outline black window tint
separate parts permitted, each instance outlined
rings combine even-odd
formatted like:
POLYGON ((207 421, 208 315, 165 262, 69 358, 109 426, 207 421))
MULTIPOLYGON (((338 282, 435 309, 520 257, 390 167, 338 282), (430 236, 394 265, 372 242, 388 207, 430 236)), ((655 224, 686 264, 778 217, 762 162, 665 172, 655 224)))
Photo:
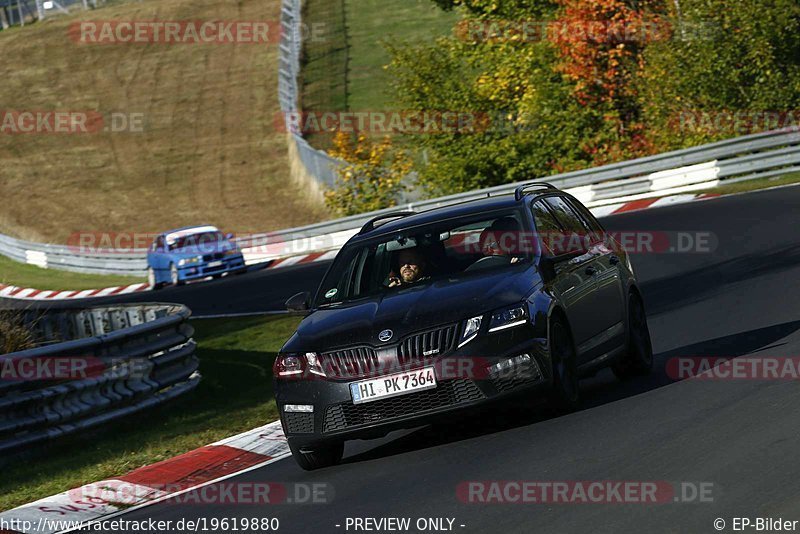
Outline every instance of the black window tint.
POLYGON ((581 234, 585 234, 589 232, 589 228, 585 224, 570 205, 561 197, 548 197, 545 200, 552 209, 556 217, 563 227, 569 232, 581 234))
POLYGON ((551 210, 541 200, 534 203, 531 208, 540 242, 545 251, 549 255, 558 255, 562 251, 557 251, 554 243, 564 242, 565 233, 562 227, 555 218, 551 210))
POLYGON ((570 198, 564 198, 563 200, 567 202, 572 209, 580 218, 583 224, 588 230, 589 245, 590 244, 594 245, 603 241, 605 233, 602 227, 587 208, 575 200, 570 198))
POLYGON ((546 207, 542 201, 537 201, 532 206, 532 212, 534 216, 537 231, 542 233, 547 232, 563 232, 562 228, 556 220, 550 210, 546 207))
POLYGON ((587 208, 578 202, 572 199, 565 199, 574 210, 581 218, 586 226, 594 232, 601 235, 604 231, 602 226, 587 208))

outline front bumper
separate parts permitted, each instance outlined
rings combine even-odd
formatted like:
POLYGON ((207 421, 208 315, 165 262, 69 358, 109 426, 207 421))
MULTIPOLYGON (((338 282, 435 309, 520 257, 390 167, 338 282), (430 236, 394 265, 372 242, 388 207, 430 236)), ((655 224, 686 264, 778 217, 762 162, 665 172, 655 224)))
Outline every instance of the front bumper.
POLYGON ((195 280, 226 273, 242 271, 246 268, 243 258, 243 256, 239 255, 219 260, 188 265, 178 268, 179 276, 180 280, 185 281, 195 280))
MULTIPOLYGON (((447 416, 495 401, 548 386, 552 382, 550 358, 546 340, 533 337, 533 329, 530 324, 493 335, 482 336, 453 353, 430 359, 415 367, 435 367, 437 381, 436 388, 360 404, 353 403, 349 385, 365 379, 334 380, 328 379, 275 380, 276 398, 285 435, 298 447, 309 446, 328 441, 378 437, 396 429, 417 427, 431 422, 442 416, 447 416), (488 367, 524 354, 530 355, 535 364, 500 373, 488 373, 488 367), (288 404, 314 405, 313 413, 286 413, 283 407, 288 404)), ((385 376, 397 371, 386 371, 385 376)))

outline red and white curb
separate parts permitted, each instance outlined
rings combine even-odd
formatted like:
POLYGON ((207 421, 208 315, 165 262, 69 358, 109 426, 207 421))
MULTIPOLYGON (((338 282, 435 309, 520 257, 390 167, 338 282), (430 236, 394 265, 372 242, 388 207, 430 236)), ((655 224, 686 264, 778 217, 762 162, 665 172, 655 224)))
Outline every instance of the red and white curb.
POLYGON ((192 490, 215 483, 247 470, 254 469, 288 456, 289 449, 279 421, 272 423, 155 464, 139 468, 123 476, 86 485, 0 513, 0 532, 48 534, 73 530, 87 523, 108 518, 121 512, 163 501, 192 490))
MULTIPOLYGON (((0 298, 9 298, 25 300, 56 300, 94 298, 140 292, 150 290, 147 283, 139 283, 131 285, 78 291, 51 291, 0 284, 0 298)), ((600 217, 691 202, 720 197, 716 194, 680 194, 664 197, 646 198, 620 203, 607 204, 588 208, 596 217, 600 217)), ((312 252, 274 259, 267 259, 256 253, 250 253, 246 250, 243 251, 248 265, 259 263, 266 263, 265 269, 273 269, 332 260, 338 252, 338 248, 331 250, 312 252)), ((337 240, 345 241, 351 236, 338 232, 337 240)), ((354 235, 358 230, 353 230, 350 234, 354 235)))
POLYGON ((722 196, 717 194, 681 194, 671 196, 651 198, 646 198, 619 203, 608 204, 589 208, 593 215, 599 218, 617 214, 674 205, 715 198, 722 196))
POLYGON ((27 288, 10 285, 0 284, 0 297, 29 300, 53 300, 76 299, 100 297, 141 292, 149 289, 148 283, 138 283, 133 285, 109 287, 102 289, 74 290, 39 290, 31 288, 27 288))

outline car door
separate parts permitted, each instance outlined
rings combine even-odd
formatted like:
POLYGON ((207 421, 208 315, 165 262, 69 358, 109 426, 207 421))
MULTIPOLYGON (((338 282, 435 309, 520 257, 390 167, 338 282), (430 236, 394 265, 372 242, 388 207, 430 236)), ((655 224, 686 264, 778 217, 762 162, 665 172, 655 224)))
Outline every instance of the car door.
POLYGON ((572 331, 573 340, 578 351, 578 364, 584 363, 587 359, 583 348, 590 345, 599 330, 596 317, 597 311, 596 283, 591 266, 592 258, 583 250, 563 245, 569 241, 570 230, 559 221, 544 198, 532 203, 531 208, 537 232, 544 254, 551 258, 550 262, 553 268, 552 278, 546 282, 554 295, 563 306, 572 331))
POLYGON ((548 203, 553 207, 558 219, 571 219, 571 225, 582 227, 588 251, 592 259, 590 264, 596 283, 596 299, 598 308, 594 319, 597 332, 591 348, 598 356, 614 349, 624 340, 624 316, 625 308, 624 291, 619 269, 619 258, 611 247, 607 246, 601 226, 583 209, 579 208, 574 200, 566 196, 560 195, 548 198, 548 203))
POLYGON ((626 307, 627 295, 625 279, 622 275, 623 257, 617 250, 617 245, 607 234, 602 226, 587 209, 574 199, 567 197, 567 201, 574 209, 586 226, 593 237, 592 248, 596 255, 595 263, 598 270, 597 276, 598 288, 603 300, 603 305, 607 312, 607 324, 608 328, 616 327, 623 328, 626 317, 626 307))

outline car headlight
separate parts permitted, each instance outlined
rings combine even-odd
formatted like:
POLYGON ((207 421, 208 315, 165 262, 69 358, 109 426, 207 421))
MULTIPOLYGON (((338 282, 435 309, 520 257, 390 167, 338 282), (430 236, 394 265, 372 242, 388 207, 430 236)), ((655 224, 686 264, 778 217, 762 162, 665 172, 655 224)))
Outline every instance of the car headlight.
POLYGON ((477 337, 482 321, 483 316, 477 316, 467 320, 459 343, 458 348, 460 348, 468 343, 477 337))
POLYGON ((241 252, 237 249, 229 249, 224 252, 224 256, 231 256, 239 254, 241 252))
POLYGON ((279 354, 274 363, 273 368, 274 375, 279 378, 296 377, 303 375, 306 371, 312 374, 325 377, 326 375, 319 358, 317 354, 312 352, 296 354, 293 353, 279 354))
POLYGON ((180 260, 179 259, 178 265, 181 266, 189 265, 198 263, 202 261, 202 256, 194 256, 196 257, 184 258, 180 260))
POLYGON ((488 332, 494 332, 522 325, 527 323, 528 317, 525 305, 521 304, 494 312, 491 315, 488 332))

